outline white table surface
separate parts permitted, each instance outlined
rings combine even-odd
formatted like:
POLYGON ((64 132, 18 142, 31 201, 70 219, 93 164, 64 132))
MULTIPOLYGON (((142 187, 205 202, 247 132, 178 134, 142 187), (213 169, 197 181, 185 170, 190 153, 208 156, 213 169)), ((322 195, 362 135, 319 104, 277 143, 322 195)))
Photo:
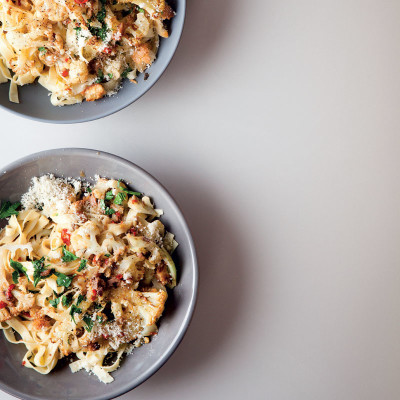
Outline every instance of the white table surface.
MULTIPOLYGON (((2 165, 33 152, 58 147, 88 147, 108 151, 134 161, 159 179, 173 193, 186 215, 197 246, 201 273, 200 297, 192 325, 177 352, 157 374, 122 399, 178 399, 369 400, 396 400, 400 398, 400 68, 400 2, 396 0, 250 0, 189 0, 185 34, 172 64, 157 85, 134 105, 104 120, 71 126, 57 126, 27 121, 0 110, 1 127, 2 165)), ((0 400, 8 400, 13 397, 0 393, 0 400)))

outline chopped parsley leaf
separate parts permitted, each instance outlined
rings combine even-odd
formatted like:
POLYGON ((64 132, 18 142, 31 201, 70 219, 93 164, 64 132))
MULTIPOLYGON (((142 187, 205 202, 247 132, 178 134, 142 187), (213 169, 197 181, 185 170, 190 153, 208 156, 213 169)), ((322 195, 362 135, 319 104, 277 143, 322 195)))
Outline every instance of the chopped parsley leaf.
POLYGON ((137 11, 141 13, 145 13, 145 10, 142 8, 138 6, 137 7, 137 11))
POLYGON ((88 26, 89 30, 92 35, 97 37, 103 41, 105 41, 107 37, 107 32, 108 34, 109 30, 106 24, 106 23, 103 22, 101 28, 91 26, 91 25, 88 26))
POLYGON ((70 312, 71 319, 72 319, 75 324, 76 322, 74 318, 74 314, 81 314, 82 312, 81 308, 77 307, 74 303, 71 307, 70 312))
POLYGON ((80 294, 79 294, 76 304, 78 306, 80 305, 82 301, 86 300, 86 297, 80 294))
POLYGON ((72 28, 76 31, 76 35, 77 39, 78 39, 82 29, 79 25, 78 27, 72 28))
POLYGON ((18 271, 13 271, 12 275, 12 279, 14 284, 18 284, 19 283, 19 279, 18 281, 20 274, 18 271))
POLYGON ((97 37, 101 39, 103 41, 105 41, 107 37, 107 33, 109 32, 109 27, 108 29, 106 22, 105 24, 106 12, 106 0, 100 0, 101 5, 102 5, 100 10, 96 16, 97 20, 102 24, 101 28, 89 25, 89 30, 92 35, 97 37))
MULTIPOLYGON (((22 264, 13 260, 10 260, 10 265, 15 271, 19 273, 19 275, 24 274, 28 279, 29 282, 29 278, 27 274, 27 268, 22 265, 22 264)), ((15 276, 16 278, 16 275, 14 275, 13 278, 13 280, 15 276)))
POLYGON ((7 201, 0 206, 0 218, 6 218, 11 216, 12 215, 18 215, 19 212, 15 210, 20 206, 20 203, 18 202, 12 204, 11 202, 7 201))
POLYGON ((50 306, 51 304, 54 308, 58 308, 57 307, 60 301, 60 298, 56 298, 52 300, 49 300, 50 306))
POLYGON ((79 258, 71 252, 67 250, 65 245, 62 246, 62 251, 63 255, 61 258, 63 262, 70 262, 75 260, 79 258))
POLYGON ((38 49, 40 53, 46 54, 47 53, 47 49, 44 47, 39 47, 38 49))
POLYGON ((113 74, 111 73, 109 73, 107 74, 110 80, 113 79, 113 74))
POLYGON ((77 271, 80 272, 86 268, 87 266, 87 260, 85 259, 81 259, 80 265, 77 271))
POLYGON ((99 69, 98 72, 98 77, 95 81, 95 83, 102 83, 104 79, 104 75, 103 71, 99 69))
POLYGON ((114 204, 121 205, 126 198, 126 193, 122 192, 121 192, 116 195, 114 200, 114 204))
POLYGON ((90 316, 85 315, 83 318, 84 323, 86 324, 85 328, 88 332, 92 332, 91 331, 93 327, 94 322, 91 318, 90 316))
POLYGON ((72 300, 70 296, 71 295, 66 295, 62 296, 62 304, 64 307, 68 307, 72 300))
POLYGON ((131 67, 127 67, 122 73, 121 76, 122 78, 126 78, 128 74, 132 71, 132 68, 131 67))
POLYGON ((113 200, 114 196, 111 190, 110 190, 106 192, 105 196, 105 200, 109 201, 113 200))
POLYGON ((35 287, 41 279, 43 279, 46 277, 41 276, 41 273, 45 271, 44 260, 45 260, 43 256, 40 260, 38 260, 32 261, 32 262, 34 269, 34 273, 33 275, 34 281, 33 283, 35 287))
POLYGON ((142 194, 143 193, 128 190, 127 188, 122 187, 120 181, 121 183, 121 180, 117 181, 119 182, 119 186, 118 187, 126 193, 137 196, 141 196, 142 194))
POLYGON ((74 275, 72 276, 68 276, 62 273, 58 272, 54 272, 54 273, 57 277, 57 281, 56 282, 58 286, 63 286, 67 288, 68 287, 71 285, 74 275))
POLYGON ((115 210, 107 206, 106 207, 105 201, 106 200, 102 199, 100 201, 100 206, 104 211, 105 215, 111 215, 115 213, 115 210))

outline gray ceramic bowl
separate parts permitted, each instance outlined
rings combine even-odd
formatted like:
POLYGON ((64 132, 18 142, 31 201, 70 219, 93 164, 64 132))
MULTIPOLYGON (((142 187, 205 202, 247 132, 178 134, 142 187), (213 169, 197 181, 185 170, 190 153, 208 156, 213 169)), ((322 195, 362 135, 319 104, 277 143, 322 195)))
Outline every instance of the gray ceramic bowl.
POLYGON ((32 370, 21 366, 21 361, 26 349, 24 345, 15 345, 8 342, 0 331, 0 389, 20 398, 27 399, 111 399, 136 387, 152 375, 167 361, 182 339, 190 321, 194 309, 197 290, 198 274, 195 250, 189 230, 181 212, 169 193, 150 175, 134 164, 111 154, 85 149, 60 149, 37 153, 21 159, 5 167, 0 173, 0 200, 18 201, 29 186, 32 177, 52 172, 56 175, 79 177, 81 169, 85 172, 88 180, 96 174, 111 178, 120 178, 131 184, 133 188, 147 194, 154 200, 156 207, 164 210, 163 222, 169 230, 175 234, 179 245, 174 255, 178 273, 178 284, 170 293, 164 314, 159 323, 159 334, 148 344, 137 349, 129 356, 125 357, 120 368, 113 373, 114 382, 107 385, 100 383, 96 377, 83 371, 72 374, 68 365, 60 365, 48 375, 42 375, 32 370))
POLYGON ((145 82, 143 73, 138 75, 138 85, 133 84, 126 80, 121 89, 116 95, 93 102, 84 102, 80 104, 60 107, 55 107, 51 105, 48 91, 38 84, 27 85, 23 87, 19 87, 20 104, 11 103, 8 97, 9 87, 8 83, 0 84, 0 106, 12 112, 24 117, 44 122, 57 123, 74 123, 90 121, 110 115, 126 107, 138 99, 153 86, 165 70, 170 62, 175 52, 179 42, 183 28, 185 15, 186 0, 172 0, 167 1, 176 12, 176 16, 171 20, 169 32, 170 32, 170 37, 166 39, 161 39, 159 51, 156 60, 148 70, 149 77, 145 82))

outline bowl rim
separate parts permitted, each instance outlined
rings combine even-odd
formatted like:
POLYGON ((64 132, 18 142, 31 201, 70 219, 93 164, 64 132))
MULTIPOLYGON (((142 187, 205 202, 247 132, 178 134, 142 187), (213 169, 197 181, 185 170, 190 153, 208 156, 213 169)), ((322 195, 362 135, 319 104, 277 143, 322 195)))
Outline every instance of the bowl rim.
MULTIPOLYGON (((82 117, 71 119, 64 119, 54 120, 46 118, 28 115, 17 111, 6 106, 0 103, 0 109, 2 109, 13 114, 26 119, 44 123, 55 124, 73 124, 89 122, 104 118, 114 114, 126 108, 138 100, 152 89, 165 72, 169 66, 176 53, 177 48, 181 40, 186 18, 186 0, 179 0, 181 3, 182 23, 177 27, 178 31, 177 38, 173 45, 172 50, 168 59, 153 82, 147 86, 147 88, 134 98, 133 97, 124 103, 110 110, 98 115, 87 117, 82 116, 82 117)), ((37 79, 30 85, 38 85, 37 79)), ((78 106, 81 104, 79 103, 71 106, 78 106)), ((157 57, 154 63, 159 59, 157 57)), ((119 89, 123 91, 123 88, 119 89)))
MULTIPOLYGON (((67 156, 79 154, 82 155, 102 155, 108 158, 124 165, 128 168, 132 168, 146 179, 150 181, 153 186, 157 186, 163 193, 178 216, 178 220, 181 225, 189 243, 189 249, 193 266, 193 278, 192 282, 193 288, 186 313, 173 342, 169 346, 162 356, 146 371, 142 375, 138 377, 137 382, 127 384, 123 386, 116 386, 116 389, 109 394, 101 396, 86 398, 88 400, 107 400, 118 397, 134 389, 143 383, 157 372, 169 359, 182 341, 188 329, 193 317, 197 302, 199 281, 199 272, 196 251, 192 236, 182 211, 177 202, 169 192, 158 180, 145 170, 136 164, 126 159, 111 153, 93 149, 85 148, 72 148, 60 148, 47 150, 34 153, 23 157, 1 168, 0 169, 0 176, 4 175, 13 170, 26 164, 26 163, 38 160, 47 156, 67 156)), ((6 393, 21 399, 40 400, 44 398, 35 396, 24 397, 25 393, 21 392, 6 384, 0 381, 0 389, 6 393)))

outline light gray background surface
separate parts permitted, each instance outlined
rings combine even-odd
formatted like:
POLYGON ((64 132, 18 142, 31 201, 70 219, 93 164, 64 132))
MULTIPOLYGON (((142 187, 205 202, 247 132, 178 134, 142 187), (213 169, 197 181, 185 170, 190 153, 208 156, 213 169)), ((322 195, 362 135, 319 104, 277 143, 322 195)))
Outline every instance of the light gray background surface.
MULTIPOLYGON (((197 245, 201 275, 200 294, 197 310, 186 338, 170 361, 152 378, 122 399, 208 399, 337 400, 397 400, 400 396, 400 62, 400 3, 396 0, 252 0, 189 0, 185 33, 174 60, 160 82, 133 106, 104 120, 73 126, 53 126, 27 121, 0 110, 1 126, 1 164, 42 149, 76 146, 98 148, 128 158, 149 171, 169 189, 183 209, 197 245)), ((12 399, 1 392, 0 400, 12 399)))

